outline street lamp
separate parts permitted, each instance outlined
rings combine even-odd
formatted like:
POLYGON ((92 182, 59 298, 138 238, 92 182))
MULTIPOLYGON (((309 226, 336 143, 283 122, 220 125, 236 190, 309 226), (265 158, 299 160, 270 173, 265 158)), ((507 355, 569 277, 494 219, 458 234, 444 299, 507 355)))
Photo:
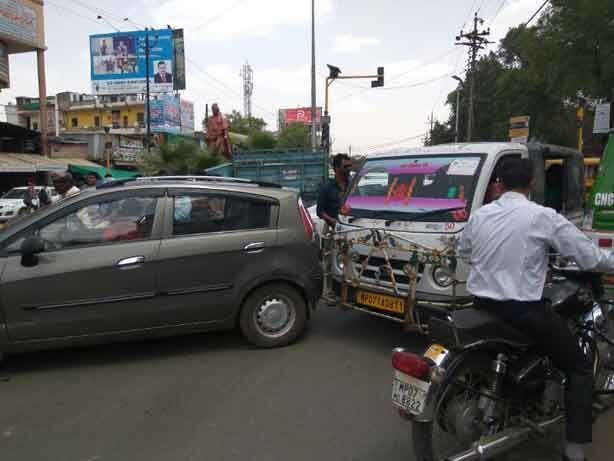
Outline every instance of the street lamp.
POLYGON ((117 32, 120 32, 120 29, 114 25, 109 21, 107 19, 100 15, 98 15, 97 18, 97 20, 101 20, 104 22, 112 28, 117 32))
POLYGON ((315 122, 316 118, 316 65, 315 42, 315 0, 312 0, 311 5, 312 14, 311 21, 312 21, 311 26, 312 65, 311 70, 311 148, 314 153, 316 150, 316 126, 315 122))
POLYGON ((459 77, 453 74, 452 78, 458 81, 459 85, 456 90, 456 106, 455 129, 455 143, 458 143, 459 131, 459 126, 460 104, 460 91, 464 84, 464 81, 459 77))

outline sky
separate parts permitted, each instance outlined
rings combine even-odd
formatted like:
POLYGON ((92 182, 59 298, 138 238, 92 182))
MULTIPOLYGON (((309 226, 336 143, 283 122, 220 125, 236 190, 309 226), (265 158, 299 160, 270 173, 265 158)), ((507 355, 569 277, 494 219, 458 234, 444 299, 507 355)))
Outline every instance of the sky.
MULTIPOLYGON (((497 43, 510 28, 528 20, 542 2, 533 0, 315 0, 316 34, 317 103, 324 104, 324 82, 328 72, 326 63, 338 66, 344 75, 375 74, 378 66, 385 66, 385 88, 370 89, 370 80, 337 80, 330 88, 331 135, 334 152, 367 153, 376 150, 421 145, 432 113, 436 119, 447 120, 449 108, 444 105, 446 95, 457 86, 451 75, 464 76, 467 59, 467 48, 454 45, 456 34, 472 26, 473 15, 477 10, 485 22, 483 27, 491 29, 491 40, 497 43)), ((194 102, 197 123, 204 118, 205 104, 218 102, 223 112, 242 111, 242 83, 239 74, 242 65, 248 61, 254 71, 253 115, 265 119, 268 129, 277 130, 277 109, 310 106, 311 34, 311 2, 306 0, 82 0, 45 0, 46 58, 48 95, 69 91, 91 93, 88 35, 115 31, 113 27, 126 31, 141 26, 183 28, 185 36, 187 89, 182 93, 183 97, 194 102)), ((0 104, 8 104, 17 96, 38 96, 35 52, 10 56, 12 88, 0 91, 0 104)))

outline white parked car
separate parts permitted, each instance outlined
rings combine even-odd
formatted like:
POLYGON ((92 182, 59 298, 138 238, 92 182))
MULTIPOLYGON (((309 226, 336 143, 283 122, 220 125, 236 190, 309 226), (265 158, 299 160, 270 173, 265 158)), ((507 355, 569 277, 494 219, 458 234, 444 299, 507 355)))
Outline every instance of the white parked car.
MULTIPOLYGON (((4 224, 13 218, 19 215, 19 211, 25 207, 24 198, 28 187, 17 187, 10 190, 2 196, 0 198, 0 224, 4 224)), ((59 196, 53 187, 47 187, 45 188, 52 202, 58 201, 59 196)), ((43 188, 42 186, 36 186, 37 195, 43 188)), ((38 205, 38 198, 33 202, 38 205)))

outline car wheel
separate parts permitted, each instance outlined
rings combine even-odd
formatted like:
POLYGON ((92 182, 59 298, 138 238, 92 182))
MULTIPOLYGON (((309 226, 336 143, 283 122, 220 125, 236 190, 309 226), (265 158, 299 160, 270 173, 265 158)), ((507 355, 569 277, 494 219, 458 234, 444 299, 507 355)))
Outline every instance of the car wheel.
POLYGON ((305 328, 307 314, 305 301, 299 292, 291 286, 279 283, 264 286, 256 290, 246 299, 240 314, 240 329, 249 342, 259 347, 270 348, 284 346, 293 342, 298 338, 305 328))

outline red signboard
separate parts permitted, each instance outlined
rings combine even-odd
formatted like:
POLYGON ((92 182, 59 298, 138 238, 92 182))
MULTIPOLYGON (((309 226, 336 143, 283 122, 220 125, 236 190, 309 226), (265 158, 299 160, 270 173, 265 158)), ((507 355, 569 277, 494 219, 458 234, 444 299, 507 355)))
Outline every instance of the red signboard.
MULTIPOLYGON (((312 124, 311 108, 304 108, 282 109, 280 110, 282 122, 286 124, 297 123, 312 124)), ((316 110, 316 118, 315 123, 318 124, 320 123, 322 114, 322 108, 318 107, 316 110)))

